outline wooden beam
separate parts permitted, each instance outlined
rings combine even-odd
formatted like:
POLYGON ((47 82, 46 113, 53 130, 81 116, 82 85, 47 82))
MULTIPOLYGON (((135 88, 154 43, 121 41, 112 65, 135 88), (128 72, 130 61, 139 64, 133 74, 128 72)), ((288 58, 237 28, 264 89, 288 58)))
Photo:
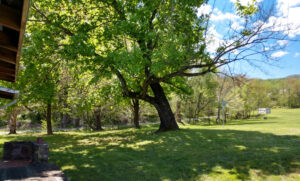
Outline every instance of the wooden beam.
POLYGON ((15 70, 14 69, 10 69, 5 67, 0 67, 0 75, 4 75, 13 76, 14 78, 15 74, 15 70))
POLYGON ((15 64, 8 63, 0 60, 0 67, 7 68, 8 69, 15 70, 15 64))
POLYGON ((16 53, 2 48, 0 48, 0 60, 11 64, 16 64, 16 53))
POLYGON ((14 98, 18 97, 19 91, 17 90, 7 88, 3 87, 0 86, 0 98, 10 99, 14 99, 14 98))
POLYGON ((0 91, 0 98, 9 99, 14 99, 14 95, 12 94, 11 94, 4 92, 0 91))
POLYGON ((0 55, 0 61, 12 64, 16 65, 15 64, 14 60, 11 59, 4 56, 0 55))
POLYGON ((6 81, 10 82, 14 82, 15 78, 14 80, 14 76, 2 75, 0 73, 0 79, 6 81))
POLYGON ((0 31, 0 47, 3 48, 7 49, 8 50, 16 52, 18 51, 18 47, 17 47, 16 43, 13 42, 11 37, 10 36, 10 35, 0 31))
POLYGON ((1 5, 0 3, 0 25, 4 25, 2 26, 13 29, 17 31, 20 31, 21 15, 19 11, 4 5, 1 5))
POLYGON ((0 86, 0 98, 10 99, 14 99, 18 97, 20 91, 16 90, 3 87, 0 86))
POLYGON ((0 86, 0 91, 9 93, 14 94, 19 94, 19 90, 15 90, 13 89, 7 88, 0 86))
POLYGON ((18 49, 16 58, 16 62, 15 81, 18 73, 19 65, 19 64, 21 53, 23 42, 25 31, 27 19, 30 5, 30 0, 23 0, 22 16, 21 19, 20 32, 19 36, 18 49))

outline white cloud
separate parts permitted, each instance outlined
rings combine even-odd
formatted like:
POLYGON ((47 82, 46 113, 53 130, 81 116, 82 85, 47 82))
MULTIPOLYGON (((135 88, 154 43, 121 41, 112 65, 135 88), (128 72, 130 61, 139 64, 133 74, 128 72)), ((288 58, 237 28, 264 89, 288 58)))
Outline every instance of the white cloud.
MULTIPOLYGON (((214 26, 210 27, 209 26, 208 33, 206 40, 206 49, 209 53, 213 54, 217 52, 217 49, 221 46, 228 46, 233 44, 234 40, 224 40, 222 35, 220 34, 216 31, 214 26)), ((234 51, 229 52, 235 55, 239 54, 239 52, 238 50, 234 50, 234 51)))
POLYGON ((289 41, 287 40, 278 40, 277 42, 280 46, 284 46, 288 44, 289 41))
POLYGON ((214 13, 211 15, 210 20, 215 21, 219 21, 228 20, 235 21, 239 19, 240 17, 238 15, 231 13, 227 13, 229 12, 224 13, 219 10, 216 7, 214 10, 214 13))
MULTIPOLYGON (((268 21, 263 27, 265 28, 263 29, 267 29, 271 31, 277 32, 281 32, 284 34, 289 36, 290 37, 294 37, 298 35, 300 35, 300 19, 294 20, 291 19, 295 19, 290 16, 286 17, 281 16, 279 17, 271 16, 268 21)), ((299 15, 294 14, 293 16, 297 17, 298 15, 300 18, 300 14, 299 12, 299 15)), ((300 6, 298 11, 300 12, 300 8, 300 6)))
POLYGON ((209 26, 207 38, 206 40, 207 50, 210 53, 215 53, 218 47, 223 43, 222 36, 222 35, 218 33, 215 29, 215 26, 211 26, 210 28, 209 26))
MULTIPOLYGON (((300 0, 277 0, 276 10, 277 10, 276 15, 270 17, 268 23, 263 27, 267 27, 273 31, 280 31, 289 36, 290 37, 294 37, 298 35, 300 35, 300 0)), ((253 0, 239 0, 241 4, 245 6, 251 4, 253 0)), ((255 4, 259 4, 263 0, 257 0, 255 4)), ((229 0, 233 3, 236 3, 238 0, 229 0)), ((259 21, 258 23, 255 25, 259 25, 259 21)))
POLYGON ((222 38, 222 35, 217 32, 214 25, 208 28, 208 30, 209 35, 210 35, 214 37, 219 39, 222 38))
POLYGON ((296 52, 294 56, 295 57, 296 57, 300 56, 300 53, 298 52, 296 52))
POLYGON ((211 6, 207 4, 203 4, 200 8, 198 8, 197 16, 205 15, 209 14, 212 10, 212 7, 211 6))
POLYGON ((235 30, 239 30, 243 29, 243 28, 242 24, 241 26, 239 22, 236 21, 234 22, 233 23, 231 26, 232 29, 235 30))
POLYGON ((300 5, 300 1, 298 0, 277 0, 278 4, 277 2, 277 7, 279 11, 279 12, 281 15, 286 17, 287 15, 288 17, 291 12, 290 11, 291 8, 295 8, 296 6, 300 5))
POLYGON ((285 51, 279 51, 274 53, 270 56, 274 58, 279 58, 289 53, 285 51))
POLYGON ((277 30, 284 31, 284 34, 288 35, 290 37, 294 37, 298 35, 300 35, 300 9, 299 4, 300 6, 300 1, 298 0, 277 0, 277 7, 276 5, 277 11, 277 17, 274 17, 270 18, 270 23, 276 23, 277 27, 278 27, 277 30))

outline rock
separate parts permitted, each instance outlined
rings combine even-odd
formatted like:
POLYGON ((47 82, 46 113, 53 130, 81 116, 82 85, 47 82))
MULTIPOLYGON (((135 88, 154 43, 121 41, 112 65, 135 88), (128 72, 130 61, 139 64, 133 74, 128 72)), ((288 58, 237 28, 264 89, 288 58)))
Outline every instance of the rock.
POLYGON ((12 142, 8 142, 4 143, 4 151, 3 160, 30 160, 33 162, 46 162, 48 161, 49 151, 49 147, 47 143, 45 142, 38 143, 33 141, 14 141, 12 142))
POLYGON ((30 141, 15 141, 11 142, 6 142, 4 143, 3 160, 32 160, 33 158, 33 143, 30 141))
POLYGON ((48 162, 49 152, 49 147, 47 143, 46 142, 38 143, 34 142, 36 143, 33 143, 34 147, 33 158, 33 162, 48 162))

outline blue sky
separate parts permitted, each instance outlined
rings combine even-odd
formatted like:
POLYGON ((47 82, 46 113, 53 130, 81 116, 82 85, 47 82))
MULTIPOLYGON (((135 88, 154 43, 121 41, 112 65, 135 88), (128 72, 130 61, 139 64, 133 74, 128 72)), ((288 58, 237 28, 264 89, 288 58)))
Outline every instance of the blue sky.
MULTIPOLYGON (((300 42, 290 41, 290 39, 296 39, 300 40, 300 0, 255 0, 265 7, 271 7, 273 4, 275 12, 268 21, 268 23, 275 23, 281 25, 285 25, 289 24, 289 26, 293 30, 288 32, 286 30, 284 33, 287 37, 288 41, 281 41, 273 42, 271 43, 284 46, 285 48, 270 53, 270 57, 276 58, 276 61, 273 61, 268 64, 259 62, 255 62, 255 66, 251 66, 246 62, 237 62, 229 66, 230 70, 236 73, 246 74, 250 78, 260 78, 265 79, 276 78, 280 78, 296 74, 300 74, 300 42)), ((237 30, 242 29, 243 19, 237 16, 236 13, 234 3, 237 0, 211 0, 208 5, 204 6, 199 9, 199 14, 206 14, 211 12, 210 27, 209 31, 213 38, 213 43, 208 47, 209 51, 214 52, 216 49, 218 43, 223 41, 224 37, 225 27, 229 25, 237 30)), ((244 6, 253 0, 239 0, 244 6)))

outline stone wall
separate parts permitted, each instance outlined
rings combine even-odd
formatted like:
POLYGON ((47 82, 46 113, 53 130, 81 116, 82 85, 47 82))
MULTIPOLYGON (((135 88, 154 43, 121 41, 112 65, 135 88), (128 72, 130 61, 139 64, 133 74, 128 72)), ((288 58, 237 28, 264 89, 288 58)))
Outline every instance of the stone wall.
POLYGON ((14 141, 12 142, 6 142, 4 143, 3 160, 30 160, 33 162, 46 162, 48 161, 49 149, 48 144, 45 142, 38 143, 33 141, 14 141))
POLYGON ((32 160, 33 158, 33 143, 30 141, 15 141, 11 142, 6 142, 4 143, 3 160, 32 160))

